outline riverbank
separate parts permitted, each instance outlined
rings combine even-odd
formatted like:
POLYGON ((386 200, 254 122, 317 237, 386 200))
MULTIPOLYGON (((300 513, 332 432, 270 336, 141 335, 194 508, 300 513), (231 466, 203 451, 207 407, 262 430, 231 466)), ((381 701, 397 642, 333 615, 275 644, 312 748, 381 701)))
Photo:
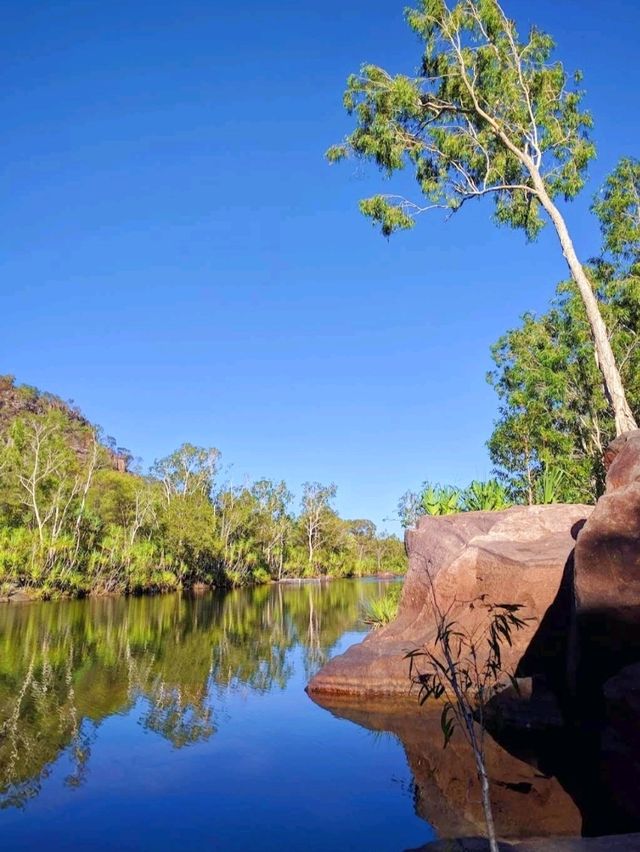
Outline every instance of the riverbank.
POLYGON ((134 591, 116 590, 94 590, 86 592, 60 592, 52 593, 39 588, 14 586, 10 591, 0 592, 0 604, 20 604, 46 601, 115 598, 142 597, 151 597, 179 592, 183 594, 198 595, 218 591, 230 591, 236 588, 250 588, 274 586, 296 586, 325 584, 348 580, 358 580, 403 581, 406 574, 395 574, 391 572, 384 572, 350 577, 337 577, 325 575, 298 578, 288 577, 261 582, 253 582, 240 585, 229 584, 216 586, 199 583, 187 588, 155 589, 142 589, 134 591))

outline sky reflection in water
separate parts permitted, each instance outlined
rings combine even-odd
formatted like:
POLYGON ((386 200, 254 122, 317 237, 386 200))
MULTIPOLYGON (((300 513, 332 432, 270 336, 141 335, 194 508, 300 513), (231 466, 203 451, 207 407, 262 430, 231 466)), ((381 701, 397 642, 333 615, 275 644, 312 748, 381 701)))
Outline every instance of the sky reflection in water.
POLYGON ((376 581, 338 581, 331 583, 265 587, 190 599, 176 595, 153 598, 65 602, 0 608, 0 828, 3 849, 208 849, 403 850, 432 838, 431 828, 414 814, 412 780, 401 745, 390 735, 373 733, 314 706, 303 687, 324 660, 361 638, 359 617, 362 600, 381 594, 384 584, 376 581))

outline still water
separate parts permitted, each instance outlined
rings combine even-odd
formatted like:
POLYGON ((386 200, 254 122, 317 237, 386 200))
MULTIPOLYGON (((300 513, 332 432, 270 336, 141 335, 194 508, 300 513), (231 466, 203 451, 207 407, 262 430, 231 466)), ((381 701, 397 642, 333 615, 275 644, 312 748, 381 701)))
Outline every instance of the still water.
POLYGON ((415 815, 415 789, 401 743, 391 734, 377 734, 315 706, 303 690, 310 677, 327 660, 364 636, 360 619, 363 602, 384 593, 384 581, 350 580, 321 584, 281 585, 193 597, 179 595, 0 606, 0 843, 2 850, 167 850, 402 850, 423 844, 434 836, 431 827, 415 815))

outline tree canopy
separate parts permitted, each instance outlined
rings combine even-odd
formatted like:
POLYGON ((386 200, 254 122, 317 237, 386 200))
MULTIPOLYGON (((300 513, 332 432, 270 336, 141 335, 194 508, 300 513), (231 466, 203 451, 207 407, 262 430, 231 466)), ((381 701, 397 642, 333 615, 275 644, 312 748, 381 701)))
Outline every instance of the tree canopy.
POLYGON ((384 233, 414 225, 414 216, 434 206, 456 211, 469 199, 493 195, 497 222, 524 229, 533 238, 543 225, 537 176, 550 197, 574 198, 584 184, 586 167, 596 150, 587 133, 592 123, 590 115, 581 107, 583 93, 578 87, 579 73, 571 79, 560 62, 551 62, 554 43, 550 36, 532 27, 527 39, 521 42, 513 22, 508 19, 496 0, 461 0, 450 9, 444 0, 423 0, 418 9, 407 10, 407 22, 424 44, 419 76, 393 75, 370 63, 349 78, 344 99, 346 109, 356 118, 357 127, 344 143, 332 147, 327 154, 335 162, 351 153, 371 159, 388 174, 409 166, 427 202, 426 206, 398 196, 378 195, 361 202, 362 211, 380 224, 384 233))

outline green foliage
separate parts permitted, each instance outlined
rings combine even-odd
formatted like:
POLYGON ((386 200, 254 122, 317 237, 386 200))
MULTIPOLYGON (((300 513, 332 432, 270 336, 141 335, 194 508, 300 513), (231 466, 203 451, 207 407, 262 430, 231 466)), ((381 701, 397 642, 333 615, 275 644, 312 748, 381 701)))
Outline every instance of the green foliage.
POLYGON ((185 496, 200 493, 207 497, 211 494, 219 460, 220 452, 215 448, 207 448, 197 447, 189 443, 184 443, 175 451, 168 456, 158 460, 154 464, 151 471, 152 475, 163 484, 168 503, 172 496, 180 495, 185 496))
POLYGON ((595 200, 592 208, 600 220, 605 252, 613 256, 618 276, 640 275, 640 161, 630 157, 626 157, 621 160, 612 174, 608 177, 602 190, 595 200))
POLYGON ((373 599, 365 603, 362 619, 364 623, 376 629, 385 626, 394 620, 397 616, 402 589, 402 587, 399 583, 395 583, 389 586, 382 597, 373 599))
MULTIPOLYGON (((566 471, 556 497, 567 502, 592 502, 602 493, 604 485, 603 451, 615 434, 615 428, 596 363, 588 324, 580 297, 572 284, 564 283, 559 286, 550 310, 538 317, 526 313, 520 326, 506 333, 491 349, 496 368, 487 376, 500 398, 499 416, 488 444, 491 458, 512 499, 532 503, 537 501, 538 482, 546 464, 566 471)), ((640 411, 640 350, 637 344, 640 331, 640 277, 630 277, 625 279, 595 279, 601 309, 611 333, 611 343, 620 367, 629 403, 634 412, 640 411)))
POLYGON ((298 514, 292 510, 292 496, 285 483, 262 480, 239 488, 216 483, 220 451, 184 444, 165 458, 156 461, 148 477, 113 469, 114 453, 100 442, 98 434, 79 414, 48 398, 33 389, 15 388, 11 376, 0 380, 0 389, 40 407, 14 416, 0 431, 0 594, 16 586, 26 587, 46 597, 97 592, 141 592, 191 588, 196 585, 221 586, 263 583, 288 577, 328 575, 346 577, 383 572, 404 573, 406 560, 403 545, 396 537, 378 534, 372 522, 341 519, 332 506, 336 487, 307 482, 298 514))
POLYGON ((502 644, 512 645, 512 634, 526 627, 526 620, 519 615, 523 607, 518 604, 492 604, 482 597, 468 604, 470 608, 486 611, 486 621, 479 630, 469 631, 448 616, 438 612, 437 633, 433 647, 420 648, 407 652, 406 657, 410 662, 410 679, 417 688, 420 705, 431 699, 445 699, 443 718, 447 718, 447 725, 443 724, 446 746, 454 730, 449 714, 466 726, 465 716, 473 716, 473 709, 483 706, 503 673, 502 644))
POLYGON ((460 503, 461 494, 459 490, 451 486, 429 483, 425 483, 420 499, 420 504, 424 514, 435 516, 453 514, 461 510, 460 503))
MULTIPOLYGON (((596 361, 590 328, 581 298, 573 283, 560 283, 549 311, 539 316, 524 314, 520 326, 506 333, 491 349, 496 368, 487 376, 500 398, 499 416, 488 444, 498 474, 513 499, 531 503, 541 501, 594 502, 604 489, 603 451, 617 433, 596 361)), ((600 221, 603 238, 602 255, 587 269, 609 337, 632 413, 640 411, 640 210, 639 201, 640 163, 623 157, 594 202, 593 209, 600 221)))
POLYGON ((400 499, 398 506, 398 515, 404 528, 415 526, 422 515, 439 516, 471 511, 494 511, 506 508, 511 504, 506 487, 499 481, 492 479, 487 481, 474 480, 467 488, 461 489, 453 486, 427 482, 423 483, 421 491, 417 494, 410 491, 405 492, 400 499))
POLYGON ((441 701, 441 724, 444 746, 448 745, 456 729, 460 729, 472 750, 481 787, 484 812, 490 848, 498 852, 485 758, 484 741, 485 706, 498 689, 500 680, 505 674, 517 688, 514 675, 503 668, 502 645, 512 646, 512 634, 523 629, 528 619, 521 617, 522 606, 518 604, 493 604, 483 595, 468 604, 469 610, 474 610, 476 625, 468 629, 441 609, 432 583, 432 611, 437 632, 433 643, 407 652, 410 682, 418 689, 418 700, 421 705, 430 700, 441 701))
POLYGON ((523 229, 533 239, 542 226, 541 201, 542 197, 572 199, 584 185, 586 167, 596 151, 588 136, 592 118, 581 107, 582 93, 578 87, 579 74, 570 79, 561 63, 552 59, 554 44, 550 36, 534 28, 521 40, 512 21, 505 16, 497 0, 460 0, 451 6, 442 0, 422 0, 417 9, 407 10, 407 21, 424 45, 419 75, 392 75, 376 65, 366 64, 348 79, 343 105, 355 117, 356 127, 343 143, 331 147, 326 155, 331 163, 352 155, 372 161, 387 175, 409 167, 426 202, 420 205, 398 195, 377 195, 361 202, 361 211, 381 226, 384 235, 411 226, 416 215, 436 206, 454 213, 469 199, 493 195, 496 223, 523 229))
POLYGON ((536 503, 546 505, 561 502, 563 491, 563 483, 566 475, 562 469, 545 464, 536 484, 536 503))
POLYGON ((508 508, 510 504, 506 490, 503 484, 494 479, 484 481, 475 480, 461 493, 461 507, 463 511, 494 511, 508 508))

